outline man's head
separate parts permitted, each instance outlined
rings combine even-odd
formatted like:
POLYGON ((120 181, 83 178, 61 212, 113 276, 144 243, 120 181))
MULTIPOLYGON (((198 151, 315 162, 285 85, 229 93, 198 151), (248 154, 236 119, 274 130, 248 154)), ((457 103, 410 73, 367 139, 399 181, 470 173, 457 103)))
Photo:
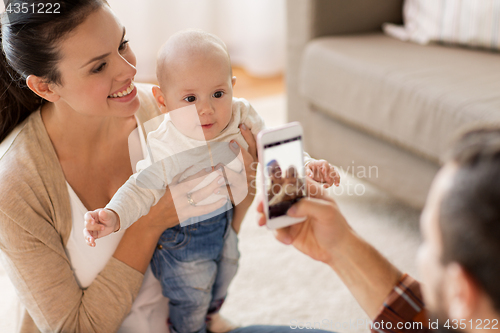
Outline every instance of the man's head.
POLYGON ((471 131, 461 137, 452 150, 445 164, 434 181, 421 220, 423 242, 419 250, 419 266, 423 284, 424 297, 429 310, 440 319, 458 319, 469 320, 498 318, 500 313, 500 128, 471 131))
POLYGON ((170 116, 177 127, 182 128, 181 132, 196 133, 203 133, 206 140, 210 140, 217 136, 228 124, 231 118, 233 89, 237 77, 233 77, 229 55, 226 47, 222 40, 216 36, 199 30, 187 30, 175 34, 162 46, 158 54, 157 65, 157 76, 160 86, 153 89, 156 100, 162 112, 168 112, 191 105, 195 105, 198 113, 194 115, 197 119, 191 119, 181 113, 171 112, 170 116), (198 123, 193 128, 189 128, 191 123, 198 123))
POLYGON ((283 180, 282 170, 277 160, 274 159, 267 163, 267 171, 272 183, 277 183, 282 184, 283 180))

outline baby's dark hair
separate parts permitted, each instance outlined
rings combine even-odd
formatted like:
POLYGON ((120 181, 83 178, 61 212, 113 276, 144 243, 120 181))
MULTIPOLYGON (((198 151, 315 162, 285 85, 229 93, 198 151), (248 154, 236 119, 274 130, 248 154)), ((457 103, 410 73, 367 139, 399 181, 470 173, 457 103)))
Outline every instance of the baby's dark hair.
POLYGON ((59 0, 55 1, 39 0, 13 0, 7 2, 6 6, 17 4, 27 4, 29 9, 26 13, 21 12, 13 14, 3 13, 1 19, 1 26, 0 39, 2 46, 0 57, 0 142, 20 123, 43 104, 43 99, 38 96, 26 86, 26 78, 30 75, 34 75, 44 79, 48 83, 62 84, 61 75, 57 66, 60 56, 58 46, 59 42, 85 20, 88 15, 108 2, 104 0, 59 0), (60 6, 56 14, 53 9, 49 12, 39 13, 37 9, 50 7, 54 9, 57 2, 60 6))

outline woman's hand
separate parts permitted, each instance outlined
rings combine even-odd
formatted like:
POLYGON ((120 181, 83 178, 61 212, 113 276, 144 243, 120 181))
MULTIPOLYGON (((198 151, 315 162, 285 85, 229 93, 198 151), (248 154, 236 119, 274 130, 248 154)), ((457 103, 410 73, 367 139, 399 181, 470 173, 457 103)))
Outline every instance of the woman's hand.
POLYGON ((229 185, 222 186, 219 190, 221 193, 229 188, 231 192, 232 199, 236 206, 234 210, 233 217, 232 226, 235 232, 238 233, 242 222, 248 209, 251 205, 254 199, 256 191, 256 172, 258 164, 256 142, 252 132, 243 123, 240 126, 241 133, 248 145, 248 151, 242 148, 236 141, 232 141, 229 145, 230 148, 238 158, 243 165, 245 172, 238 173, 228 168, 224 168, 229 185))
POLYGON ((212 170, 202 170, 197 173, 187 178, 181 182, 178 182, 183 173, 178 174, 167 187, 166 192, 156 205, 152 207, 147 216, 150 220, 158 222, 151 222, 152 225, 162 232, 166 229, 174 226, 191 217, 203 215, 216 210, 224 205, 228 200, 223 198, 213 203, 205 205, 197 205, 196 203, 202 201, 214 193, 225 181, 220 170, 210 171, 212 170), (214 172, 216 178, 203 188, 193 191, 192 190, 207 177, 214 172))
MULTIPOLYGON (((350 232, 350 228, 334 200, 325 193, 322 185, 315 182, 308 177, 306 180, 310 197, 302 199, 288 210, 287 215, 293 217, 308 217, 305 221, 275 231, 275 237, 281 242, 285 244, 291 244, 299 250, 314 259, 330 264, 332 260, 332 256, 341 245, 345 237, 350 232)), ((261 215, 258 222, 261 226, 266 224, 266 219, 263 210, 263 204, 261 201, 256 209, 261 215)))
POLYGON ((244 124, 240 126, 243 137, 244 137, 249 146, 248 151, 242 148, 237 141, 234 140, 229 143, 229 147, 243 166, 242 171, 238 172, 222 164, 215 165, 215 170, 223 170, 227 183, 221 185, 217 193, 230 195, 232 202, 236 205, 250 198, 250 203, 252 202, 256 192, 256 171, 258 165, 255 140, 251 132, 248 128, 243 129, 244 124))
MULTIPOLYGON (((208 205, 192 206, 188 200, 187 194, 201 182, 206 176, 215 171, 207 171, 203 170, 179 183, 178 181, 181 175, 176 176, 156 205, 152 207, 147 215, 142 217, 128 228, 125 233, 114 254, 115 258, 125 263, 140 272, 145 273, 157 244, 159 238, 165 230, 192 216, 199 216, 215 210, 224 205, 227 200, 223 199, 208 205)), ((211 195, 215 189, 221 185, 217 182, 221 179, 220 173, 215 179, 206 186, 191 193, 191 199, 200 201, 211 195)))
MULTIPOLYGON (((240 161, 244 166, 246 183, 248 191, 248 196, 250 196, 252 202, 256 192, 256 173, 258 165, 257 148, 256 141, 251 131, 243 123, 240 126, 241 133, 245 140, 248 145, 248 151, 242 148, 237 142, 233 140, 230 144, 231 149, 238 157, 240 161)), ((231 173, 228 174, 229 181, 231 181, 231 173)))

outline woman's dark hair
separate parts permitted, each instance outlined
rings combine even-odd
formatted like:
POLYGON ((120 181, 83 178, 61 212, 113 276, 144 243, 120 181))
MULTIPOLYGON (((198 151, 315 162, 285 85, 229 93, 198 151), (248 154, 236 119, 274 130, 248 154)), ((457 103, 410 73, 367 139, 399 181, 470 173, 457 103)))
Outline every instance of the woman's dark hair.
POLYGON ((7 2, 6 6, 9 10, 9 3, 11 11, 2 13, 0 39, 2 46, 2 51, 0 55, 0 142, 19 124, 42 105, 43 100, 29 89, 26 85, 26 78, 30 75, 41 77, 49 83, 61 84, 61 76, 57 67, 60 56, 58 49, 58 42, 85 20, 88 15, 107 2, 103 0, 55 0, 51 1, 35 0, 13 0, 7 2), (21 10, 15 13, 15 8, 23 8, 22 3, 27 10, 21 10), (46 13, 48 7, 51 7, 50 13, 46 13))

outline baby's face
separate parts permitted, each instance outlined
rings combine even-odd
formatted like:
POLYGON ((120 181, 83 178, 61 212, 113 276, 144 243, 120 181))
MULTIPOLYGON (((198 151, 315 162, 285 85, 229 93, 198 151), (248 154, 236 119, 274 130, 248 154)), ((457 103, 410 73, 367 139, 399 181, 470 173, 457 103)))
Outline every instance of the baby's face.
POLYGON ((232 116, 232 89, 236 79, 231 77, 229 58, 221 50, 215 50, 207 53, 189 57, 185 57, 182 61, 176 61, 175 65, 168 69, 167 81, 162 87, 166 107, 174 124, 183 134, 198 140, 211 140, 221 133, 227 126, 232 116), (196 105, 197 115, 178 112, 169 112, 192 104, 196 105))

